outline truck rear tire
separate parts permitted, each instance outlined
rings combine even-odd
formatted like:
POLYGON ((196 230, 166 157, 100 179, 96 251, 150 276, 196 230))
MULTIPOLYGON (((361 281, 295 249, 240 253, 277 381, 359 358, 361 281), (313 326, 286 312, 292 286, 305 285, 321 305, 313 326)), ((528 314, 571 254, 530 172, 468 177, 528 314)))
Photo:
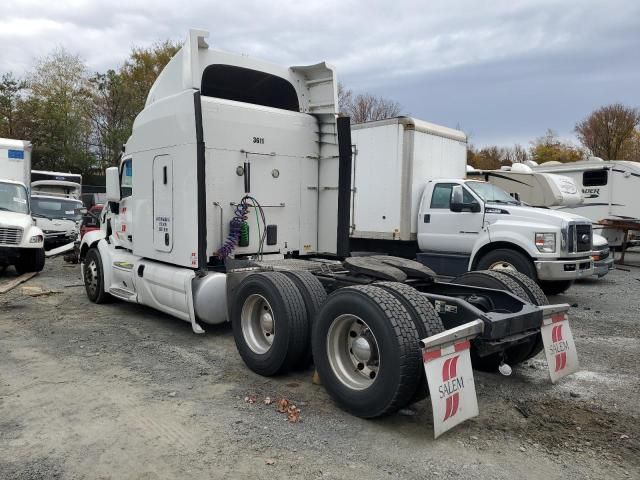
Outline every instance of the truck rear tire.
POLYGON ((344 409, 359 417, 372 418, 392 413, 408 404, 417 390, 422 369, 419 335, 409 312, 396 297, 381 287, 373 286, 357 286, 338 289, 330 295, 315 320, 312 336, 312 344, 316 369, 324 386, 333 399, 344 409))
MULTIPOLYGON (((414 288, 406 284, 395 282, 380 282, 373 284, 388 291, 403 304, 410 314, 419 336, 420 340, 442 332, 445 330, 442 322, 435 309, 428 300, 423 296, 414 288)), ((429 396, 429 391, 424 368, 420 368, 420 381, 416 391, 409 403, 411 404, 423 400, 429 396)))
POLYGON ((317 277, 307 271, 283 271, 282 273, 288 277, 295 284, 303 299, 309 323, 308 347, 299 365, 300 369, 305 369, 312 363, 313 357, 310 345, 311 332, 314 320, 318 312, 326 300, 327 296, 326 292, 322 284, 317 277))
POLYGON ((232 301, 231 308, 231 320, 234 337, 237 348, 246 365, 258 375, 271 376, 288 371, 298 366, 308 348, 309 336, 309 321, 302 295, 292 280, 281 272, 265 272, 248 275, 240 284, 232 301))
POLYGON ((114 298, 104 290, 104 269, 100 254, 97 248, 90 248, 87 253, 84 260, 84 279, 85 289, 88 297, 91 302, 98 304, 107 303, 109 302, 114 298))
MULTIPOLYGON (((492 372, 496 371, 503 361, 512 366, 519 364, 538 353, 532 354, 537 345, 539 334, 538 334, 522 343, 508 348, 502 352, 488 355, 482 357, 477 354, 472 341, 471 356, 473 367, 478 370, 492 372)), ((496 271, 479 271, 477 272, 468 272, 453 280, 452 283, 489 288, 505 290, 517 296, 526 302, 531 302, 530 296, 520 282, 505 273, 496 271)))
POLYGON ((545 294, 550 295, 555 295, 563 293, 567 290, 573 285, 574 281, 541 281, 540 283, 541 287, 545 294))
POLYGON ((506 248, 500 248, 488 252, 480 258, 477 264, 477 270, 481 271, 486 270, 498 271, 505 270, 512 270, 520 272, 537 281, 536 271, 533 264, 529 257, 518 251, 506 248))
POLYGON ((22 250, 21 255, 14 265, 18 274, 21 274, 29 272, 39 272, 43 270, 45 263, 45 252, 44 248, 39 249, 26 249, 22 250))

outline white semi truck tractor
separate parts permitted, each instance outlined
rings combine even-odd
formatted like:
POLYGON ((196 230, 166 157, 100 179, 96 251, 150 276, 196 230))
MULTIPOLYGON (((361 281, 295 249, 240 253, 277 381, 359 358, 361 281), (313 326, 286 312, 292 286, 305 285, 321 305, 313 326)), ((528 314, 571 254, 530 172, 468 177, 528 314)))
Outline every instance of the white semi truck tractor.
POLYGON ((567 290, 576 279, 589 277, 593 274, 591 221, 577 215, 553 210, 529 207, 490 183, 466 177, 467 139, 463 132, 408 117, 397 118, 352 125, 352 141, 354 145, 353 202, 351 222, 351 251, 376 251, 416 259, 444 277, 456 277, 467 271, 478 270, 513 271, 523 273, 538 283, 547 294, 556 294, 567 290))
POLYGON ((8 266, 13 265, 18 273, 41 271, 44 267, 45 260, 44 243, 44 235, 41 229, 37 227, 31 213, 29 198, 29 191, 31 164, 31 143, 27 141, 10 139, 0 139, 0 270, 5 270, 8 266))
MULTIPOLYGON (((474 398, 470 365, 491 370, 520 363, 546 346, 545 325, 553 321, 565 324, 568 305, 549 305, 538 287, 519 275, 473 272, 456 284, 436 282, 432 271, 416 262, 388 256, 348 258, 351 175, 351 148, 349 118, 337 118, 337 82, 333 68, 325 63, 284 68, 246 57, 208 49, 206 32, 191 30, 184 46, 167 65, 150 91, 144 110, 137 116, 119 165, 106 171, 107 205, 100 231, 86 233, 81 242, 81 267, 88 298, 97 304, 116 299, 147 305, 190 323, 195 333, 203 333, 205 325, 231 322, 238 351, 249 369, 267 377, 314 363, 322 383, 339 405, 357 415, 368 418, 385 415, 427 396, 428 388, 445 391, 431 398, 446 412, 434 422, 447 428, 477 411, 477 404, 461 411, 466 399, 474 398), (440 362, 448 362, 446 380, 440 362), (464 356, 455 362, 446 355, 464 356)), ((574 370, 576 363, 559 362, 559 377, 574 370)))

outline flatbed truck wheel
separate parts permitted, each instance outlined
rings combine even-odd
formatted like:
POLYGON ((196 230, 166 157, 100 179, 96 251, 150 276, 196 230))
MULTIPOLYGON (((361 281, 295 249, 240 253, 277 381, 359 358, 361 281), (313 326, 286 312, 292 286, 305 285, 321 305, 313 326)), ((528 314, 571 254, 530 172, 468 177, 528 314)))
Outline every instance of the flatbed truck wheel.
POLYGON ((419 384, 422 367, 418 332, 409 312, 400 300, 388 291, 376 286, 354 286, 339 289, 330 294, 316 318, 312 333, 312 343, 315 365, 322 383, 335 401, 344 409, 359 417, 372 418, 392 413, 409 404, 419 384))
POLYGON ((234 337, 237 348, 246 365, 254 372, 264 376, 270 376, 286 372, 296 367, 300 362, 308 348, 309 330, 309 321, 302 295, 292 280, 281 272, 265 272, 248 275, 239 285, 231 304, 231 320, 234 337))
MULTIPOLYGON (((423 339, 442 332, 445 330, 441 320, 432 304, 414 288, 409 285, 397 282, 379 282, 374 285, 384 289, 396 297, 405 307, 409 312, 416 328, 420 339, 423 339)), ((420 380, 415 393, 409 403, 415 403, 428 397, 429 393, 425 372, 421 361, 420 376, 420 380)))
POLYGON ((84 269, 83 267, 85 289, 88 297, 91 302, 98 304, 106 303, 112 300, 114 298, 104 290, 104 271, 100 253, 96 248, 90 248, 87 253, 84 260, 84 269))
MULTIPOLYGON (((531 296, 525 286, 513 276, 506 275, 506 272, 490 271, 476 271, 472 272, 468 272, 456 278, 451 282, 457 284, 504 290, 509 292, 528 302, 535 303, 531 300, 531 296)), ((537 346, 539 334, 520 344, 507 348, 504 352, 492 354, 482 357, 478 355, 472 344, 471 351, 471 358, 474 369, 491 372, 496 371, 503 361, 512 366, 519 364, 538 353, 538 352, 533 353, 537 346)))
POLYGON ((297 368, 302 370, 308 367, 313 361, 312 351, 310 347, 311 331, 315 317, 327 298, 326 292, 322 284, 317 277, 307 271, 299 270, 294 271, 282 271, 296 286, 302 296, 310 326, 306 349, 300 363, 297 368))

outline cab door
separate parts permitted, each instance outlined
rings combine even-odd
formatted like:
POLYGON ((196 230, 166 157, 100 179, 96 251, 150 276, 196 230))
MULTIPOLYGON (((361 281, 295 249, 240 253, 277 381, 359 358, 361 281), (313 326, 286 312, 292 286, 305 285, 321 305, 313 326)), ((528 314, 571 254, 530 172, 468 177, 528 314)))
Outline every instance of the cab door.
POLYGON ((434 184, 431 194, 423 197, 418 220, 418 241, 420 250, 447 253, 470 254, 478 237, 482 231, 484 219, 483 203, 478 199, 463 185, 464 203, 479 202, 481 207, 481 212, 473 212, 469 211, 455 212, 450 209, 452 189, 457 183, 444 182, 434 184))
POLYGON ((171 252, 173 245, 173 162, 170 154, 156 156, 153 161, 153 212, 154 224, 153 243, 156 250, 163 252, 171 252))

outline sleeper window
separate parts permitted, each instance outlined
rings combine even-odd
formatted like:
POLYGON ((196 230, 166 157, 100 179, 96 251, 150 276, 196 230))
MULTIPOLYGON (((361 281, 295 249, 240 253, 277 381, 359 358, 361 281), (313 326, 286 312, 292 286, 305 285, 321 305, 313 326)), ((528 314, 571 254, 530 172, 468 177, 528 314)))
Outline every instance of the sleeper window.
POLYGON ((128 159, 123 162, 122 166, 121 175, 121 198, 125 198, 132 195, 132 159, 128 159))

